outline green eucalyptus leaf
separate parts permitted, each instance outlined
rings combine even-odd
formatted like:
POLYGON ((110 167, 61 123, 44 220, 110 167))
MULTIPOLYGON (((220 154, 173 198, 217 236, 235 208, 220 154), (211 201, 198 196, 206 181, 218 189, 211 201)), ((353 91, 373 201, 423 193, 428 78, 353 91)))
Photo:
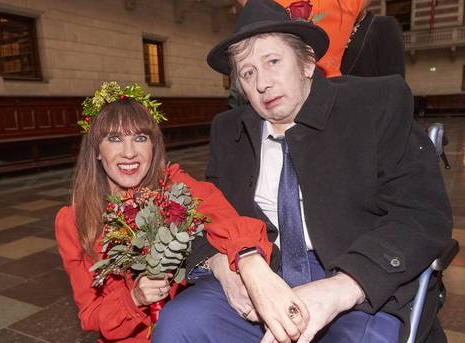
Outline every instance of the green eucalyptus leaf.
POLYGON ((121 253, 120 251, 110 250, 108 253, 109 258, 110 257, 113 257, 120 254, 121 253))
POLYGON ((183 185, 180 183, 176 183, 178 184, 173 184, 170 190, 170 193, 175 196, 179 196, 181 192, 183 185))
MULTIPOLYGON (((166 247, 166 245, 162 243, 158 242, 156 243, 155 243, 153 247, 157 252, 162 253, 165 251, 166 247)), ((152 254, 153 256, 153 251, 152 254)))
POLYGON ((170 226, 170 231, 173 236, 175 236, 177 234, 178 230, 178 228, 176 224, 175 223, 171 223, 170 226))
POLYGON ((160 271, 163 272, 172 271, 177 269, 177 265, 174 265, 171 264, 167 265, 160 265, 160 271))
POLYGON ((185 250, 188 246, 188 244, 186 243, 182 243, 177 240, 174 240, 169 243, 168 248, 169 249, 172 251, 180 251, 185 250))
POLYGON ((175 237, 177 241, 182 242, 180 243, 185 243, 189 242, 189 238, 190 238, 188 233, 186 232, 178 232, 175 237))
POLYGON ((157 259, 161 258, 162 254, 162 252, 157 251, 157 248, 156 250, 155 245, 152 245, 150 248, 150 254, 153 258, 157 259))
POLYGON ((145 258, 148 265, 152 267, 156 267, 160 262, 161 259, 157 259, 152 257, 151 255, 147 254, 145 258))
POLYGON ((174 252, 168 249, 165 252, 165 257, 171 259, 176 259, 180 261, 184 258, 182 254, 177 252, 174 252))
POLYGON ((110 261, 110 259, 102 259, 94 264, 94 265, 89 268, 89 271, 94 271, 103 267, 107 265, 110 261))
POLYGON ((185 279, 186 273, 186 269, 184 268, 180 268, 177 272, 174 278, 174 281, 179 284, 180 283, 185 279))
POLYGON ((147 233, 144 231, 139 230, 135 232, 136 237, 138 237, 144 239, 147 237, 147 233))
POLYGON ((189 196, 185 195, 181 198, 183 199, 183 203, 184 205, 188 205, 192 203, 192 198, 189 196))
POLYGON ((169 258, 165 256, 165 258, 164 256, 160 262, 161 265, 166 267, 167 266, 173 266, 171 267, 177 266, 175 267, 179 266, 179 265, 181 261, 177 259, 171 258, 169 258))
POLYGON ((158 237, 159 237, 161 242, 165 244, 169 244, 169 243, 173 238, 173 237, 170 232, 170 230, 166 227, 163 226, 159 228, 158 233, 158 237))
POLYGON ((153 277, 157 277, 160 276, 161 270, 161 266, 159 263, 157 266, 153 267, 149 265, 148 265, 146 270, 149 276, 153 277))
POLYGON ((143 248, 145 244, 145 240, 141 237, 137 237, 133 239, 132 238, 131 244, 139 249, 141 249, 143 248))
POLYGON ((126 245, 117 245, 113 247, 109 250, 112 251, 119 252, 123 252, 129 250, 128 246, 126 245))
POLYGON ((140 271, 144 271, 146 269, 147 265, 146 263, 138 262, 131 264, 131 268, 134 270, 140 271))
POLYGON ((112 203, 120 205, 122 204, 122 201, 120 197, 119 197, 111 194, 107 196, 107 200, 112 203))
POLYGON ((144 211, 146 209, 139 211, 136 216, 135 218, 135 222, 138 228, 143 228, 147 223, 146 216, 144 215, 144 211))

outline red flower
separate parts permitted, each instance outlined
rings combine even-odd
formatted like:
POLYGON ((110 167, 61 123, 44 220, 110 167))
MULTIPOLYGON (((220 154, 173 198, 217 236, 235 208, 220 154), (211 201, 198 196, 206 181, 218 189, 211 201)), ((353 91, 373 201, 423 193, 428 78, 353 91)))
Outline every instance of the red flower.
POLYGON ((173 201, 169 201, 168 207, 167 210, 168 221, 171 222, 176 223, 180 223, 184 221, 186 219, 187 215, 187 209, 183 206, 173 201))
POLYGON ((128 222, 129 223, 134 221, 136 216, 139 211, 139 209, 130 205, 124 207, 124 215, 126 222, 128 222))
POLYGON ((301 19, 307 20, 310 16, 312 9, 313 5, 308 0, 306 1, 300 1, 292 2, 289 7, 289 10, 291 18, 295 20, 296 19, 300 18, 301 19))

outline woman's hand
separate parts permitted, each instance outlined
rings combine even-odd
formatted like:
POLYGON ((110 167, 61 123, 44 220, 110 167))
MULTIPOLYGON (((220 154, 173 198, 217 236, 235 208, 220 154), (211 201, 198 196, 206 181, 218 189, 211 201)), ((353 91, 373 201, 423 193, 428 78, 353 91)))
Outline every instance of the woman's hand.
POLYGON ((249 321, 259 321, 258 317, 251 300, 243 283, 240 276, 236 273, 230 270, 227 255, 218 253, 209 259, 208 263, 215 277, 221 284, 230 305, 240 316, 249 321))
POLYGON ((169 295, 169 291, 170 287, 169 282, 170 275, 166 275, 164 279, 150 279, 146 276, 143 276, 137 279, 134 287, 131 292, 132 299, 137 306, 147 306, 153 303, 160 301, 164 299, 169 295))
POLYGON ((306 329, 309 321, 309 317, 306 305, 285 282, 285 281, 272 271, 264 259, 258 254, 248 256, 244 257, 239 260, 238 269, 250 297, 259 315, 263 320, 267 326, 272 338, 280 342, 284 342, 288 343, 292 340, 297 340, 306 329), (298 312, 293 318, 289 318, 289 307, 297 308, 298 312))

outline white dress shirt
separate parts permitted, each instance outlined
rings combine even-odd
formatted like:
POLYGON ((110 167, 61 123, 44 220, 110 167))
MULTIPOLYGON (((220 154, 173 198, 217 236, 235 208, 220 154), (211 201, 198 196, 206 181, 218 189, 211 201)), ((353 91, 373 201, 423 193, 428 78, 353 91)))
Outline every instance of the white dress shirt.
MULTIPOLYGON (((271 124, 267 120, 263 126, 261 151, 260 160, 260 169, 255 192, 254 200, 264 213, 278 229, 278 236, 274 242, 278 247, 280 246, 279 233, 278 214, 277 209, 279 181, 283 162, 283 155, 281 143, 277 142, 276 140, 270 139, 270 135, 275 138, 282 137, 282 134, 276 134, 271 124)), ((299 193, 301 214, 302 218, 305 242, 308 250, 312 250, 312 244, 308 233, 303 210, 303 203, 302 194, 299 185, 299 193)))

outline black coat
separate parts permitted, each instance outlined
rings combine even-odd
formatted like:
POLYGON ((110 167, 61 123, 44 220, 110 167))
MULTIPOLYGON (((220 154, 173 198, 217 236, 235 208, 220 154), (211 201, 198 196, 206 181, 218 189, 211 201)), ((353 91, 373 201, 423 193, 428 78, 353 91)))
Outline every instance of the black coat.
MULTIPOLYGON (((417 286, 417 277, 446 246, 451 236, 451 210, 440 173, 434 148, 430 140, 412 120, 413 106, 411 92, 401 77, 361 78, 348 76, 329 80, 316 71, 310 95, 295 119, 296 125, 285 133, 302 192, 305 218, 314 249, 329 276, 336 270, 342 270, 354 277, 364 290, 368 300, 358 308, 370 313, 382 310, 396 315, 408 322, 408 304, 412 299, 417 286)), ((241 215, 261 218, 267 220, 270 240, 274 241, 277 231, 258 209, 254 201, 254 193, 259 170, 262 120, 249 105, 219 114, 212 123, 210 160, 207 170, 207 179, 217 185, 241 215)), ((191 263, 196 263, 212 252, 208 246, 198 240, 191 263)), ((435 315, 431 312, 425 325, 429 326, 435 315)), ((429 311, 436 311, 434 301, 429 311)), ((402 331, 403 338, 408 333, 402 331)))
POLYGON ((400 25, 394 17, 388 16, 374 16, 369 10, 366 16, 360 23, 358 29, 352 37, 344 53, 341 64, 341 73, 351 75, 368 77, 398 74, 405 77, 404 44, 402 32, 400 25))

